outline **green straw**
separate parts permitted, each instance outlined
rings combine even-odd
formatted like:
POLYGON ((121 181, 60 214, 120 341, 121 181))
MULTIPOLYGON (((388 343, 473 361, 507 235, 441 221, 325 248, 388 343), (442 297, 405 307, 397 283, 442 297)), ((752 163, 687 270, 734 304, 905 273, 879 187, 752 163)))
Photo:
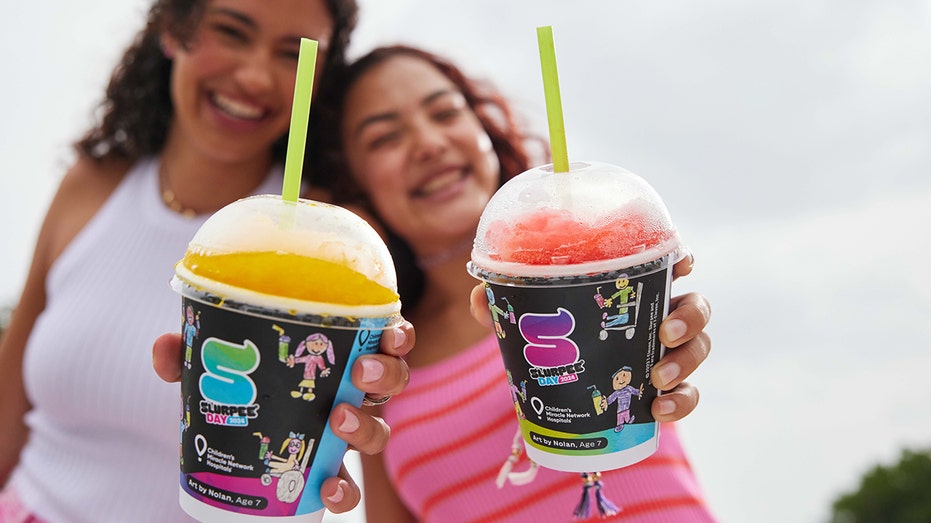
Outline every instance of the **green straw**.
POLYGON ((554 40, 552 26, 537 27, 537 32, 544 88, 553 163, 555 172, 568 172, 569 168, 564 121, 559 86, 554 40))
POLYGON ((282 199, 295 202, 299 199, 303 161, 307 135, 307 131, 312 94, 318 42, 310 39, 301 38, 290 125, 284 171, 284 178, 282 190, 282 199))

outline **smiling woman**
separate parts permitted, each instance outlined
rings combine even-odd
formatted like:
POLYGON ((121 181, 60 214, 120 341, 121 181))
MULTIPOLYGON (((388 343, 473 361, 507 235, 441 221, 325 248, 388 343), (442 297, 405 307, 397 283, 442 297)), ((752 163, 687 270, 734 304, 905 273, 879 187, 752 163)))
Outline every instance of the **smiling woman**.
MULTIPOLYGON (((408 356, 413 385, 378 410, 394 430, 383 456, 363 456, 367 515, 371 521, 409 522, 484 521, 571 521, 574 507, 585 516, 589 491, 596 499, 612 498, 633 521, 713 521, 673 425, 665 424, 657 453, 635 466, 604 472, 603 482, 594 476, 537 469, 523 456, 515 415, 524 412, 506 378, 485 294, 465 269, 478 223, 486 204, 504 182, 532 166, 526 147, 535 141, 516 124, 508 104, 495 91, 468 78, 452 63, 415 47, 380 47, 354 62, 330 87, 337 98, 334 127, 341 129, 325 158, 335 160, 330 169, 342 175, 334 197, 360 204, 384 230, 394 255, 405 314, 418 328, 418 349, 408 356), (471 310, 482 311, 487 325, 468 320, 471 310)), ((672 422, 690 413, 697 401, 697 390, 683 381, 707 356, 710 340, 703 330, 710 312, 706 300, 696 293, 673 298, 674 309, 660 328, 660 339, 671 349, 655 368, 653 384, 665 393, 650 406, 654 420, 672 422)), ((689 256, 677 267, 679 276, 692 270, 689 256)), ((607 516, 611 505, 600 503, 607 516)))
POLYGON ((431 257, 449 248, 449 237, 460 243, 475 234, 471 222, 456 218, 482 211, 488 195, 498 187, 500 167, 497 154, 477 115, 471 111, 463 93, 428 63, 413 57, 400 56, 392 60, 373 66, 366 89, 352 88, 346 96, 342 130, 345 155, 349 172, 355 173, 360 184, 365 190, 375 211, 393 231, 404 237, 415 236, 424 240, 421 257, 431 257))
MULTIPOLYGON (((332 23, 328 8, 322 2, 282 1, 278 8, 291 15, 285 18, 263 7, 244 2, 217 1, 207 5, 201 24, 188 41, 164 33, 160 39, 162 48, 173 64, 170 88, 174 112, 163 154, 163 163, 167 164, 173 150, 193 146, 207 163, 260 166, 269 164, 271 147, 288 129, 300 39, 302 35, 309 35, 320 42, 321 62, 325 61, 325 53, 332 23)), ((170 175, 181 169, 168 168, 168 182, 176 193, 189 194, 198 187, 183 177, 170 175)), ((253 169, 263 175, 265 169, 253 169)))
MULTIPOLYGON (((211 212, 250 194, 279 193, 300 38, 311 38, 321 43, 317 78, 322 81, 341 65, 358 10, 354 0, 155 0, 145 25, 112 74, 98 123, 77 142, 78 160, 66 173, 44 220, 23 294, 0 345, 0 479, 5 485, 0 500, 0 517, 4 522, 45 521, 51 523, 92 520, 103 522, 190 521, 178 505, 178 392, 153 372, 153 339, 179 328, 178 298, 167 283, 174 265, 183 255, 188 242, 211 212)), ((379 397, 400 391, 406 382, 406 368, 400 358, 412 346, 412 332, 406 327, 382 339, 386 354, 360 358, 353 373, 358 387, 379 397), (374 365, 378 375, 362 384, 361 379, 374 365)), ((333 409, 334 432, 360 451, 379 452, 389 433, 383 423, 346 404, 333 409)), ((320 494, 330 511, 342 512, 357 504, 362 493, 348 476, 326 480, 320 494)), ((156 353, 157 368, 164 369, 165 358, 156 353)), ((167 358, 180 366, 180 357, 167 358)))

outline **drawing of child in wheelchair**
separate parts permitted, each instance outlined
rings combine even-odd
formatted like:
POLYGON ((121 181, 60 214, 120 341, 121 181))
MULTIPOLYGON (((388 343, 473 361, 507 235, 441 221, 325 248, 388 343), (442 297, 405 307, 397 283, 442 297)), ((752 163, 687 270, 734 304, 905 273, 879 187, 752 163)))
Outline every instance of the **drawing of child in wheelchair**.
MULTIPOLYGON (((304 434, 298 434, 291 432, 288 439, 283 442, 280 452, 281 456, 273 454, 271 450, 266 450, 264 456, 266 471, 261 477, 262 486, 270 486, 273 476, 278 478, 276 493, 277 500, 287 503, 292 503, 298 499, 304 487, 304 472, 308 463, 314 443, 313 439, 306 445, 304 441, 304 434)), ((262 448, 267 449, 267 438, 262 438, 263 444, 262 448)))

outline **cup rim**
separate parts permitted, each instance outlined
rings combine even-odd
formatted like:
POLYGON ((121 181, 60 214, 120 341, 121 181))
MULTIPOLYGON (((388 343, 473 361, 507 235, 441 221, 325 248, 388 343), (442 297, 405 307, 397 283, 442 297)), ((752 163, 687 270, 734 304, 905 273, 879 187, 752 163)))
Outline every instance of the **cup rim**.
POLYGON ((352 306, 290 299, 251 291, 247 291, 228 285, 198 277, 179 264, 176 268, 176 273, 169 282, 171 288, 186 298, 208 305, 262 318, 287 321, 330 328, 356 329, 369 328, 389 329, 398 326, 403 320, 400 314, 400 302, 383 305, 370 305, 352 306), (384 320, 383 324, 373 327, 370 321, 363 320, 384 320), (255 305, 257 298, 265 301, 266 305, 255 305))
POLYGON ((584 285, 602 281, 612 281, 624 274, 631 277, 652 273, 674 264, 684 258, 686 253, 677 236, 649 250, 622 258, 578 264, 556 265, 528 265, 509 262, 494 262, 473 253, 471 261, 467 263, 467 269, 472 276, 480 280, 501 284, 528 287, 542 287, 584 285))

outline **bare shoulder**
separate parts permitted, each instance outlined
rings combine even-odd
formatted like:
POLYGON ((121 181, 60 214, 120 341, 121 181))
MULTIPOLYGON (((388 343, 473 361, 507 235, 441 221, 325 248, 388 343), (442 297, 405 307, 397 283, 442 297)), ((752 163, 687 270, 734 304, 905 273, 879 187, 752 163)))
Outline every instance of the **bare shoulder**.
POLYGON ((73 191, 78 194, 83 193, 92 198, 98 197, 101 204, 117 186, 131 166, 131 162, 112 160, 96 160, 82 155, 66 172, 59 190, 73 191))
POLYGON ((131 164, 123 161, 100 161, 81 156, 65 174, 50 205, 43 226, 42 235, 46 250, 46 261, 49 266, 61 253, 78 233, 96 213, 113 192, 125 175, 131 164))

